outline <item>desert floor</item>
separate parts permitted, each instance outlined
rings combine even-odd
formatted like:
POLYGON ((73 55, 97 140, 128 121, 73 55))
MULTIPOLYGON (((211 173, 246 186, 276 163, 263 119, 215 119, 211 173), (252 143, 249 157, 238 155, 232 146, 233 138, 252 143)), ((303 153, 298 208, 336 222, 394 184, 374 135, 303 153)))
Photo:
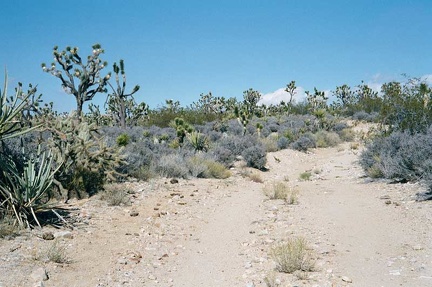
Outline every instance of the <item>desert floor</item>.
POLYGON ((178 183, 171 183, 169 179, 158 179, 147 182, 131 182, 122 185, 131 200, 131 205, 111 206, 96 196, 89 199, 71 202, 66 206, 71 212, 72 226, 59 229, 50 227, 24 232, 19 237, 0 239, 0 286, 69 286, 188 286, 233 287, 276 286, 432 286, 432 202, 416 202, 413 197, 422 188, 417 184, 406 184, 372 181, 365 177, 357 162, 360 151, 347 142, 334 148, 314 149, 307 153, 285 150, 268 154, 268 171, 259 171, 246 168, 238 161, 229 179, 179 179, 178 183), (270 254, 273 247, 291 238, 302 237, 309 243, 310 260, 314 263, 314 271, 286 274, 275 271, 275 263, 270 254), (281 200, 269 200, 262 190, 270 189, 277 183, 282 183, 298 193, 298 202, 290 205, 281 200), (46 254, 53 245, 64 249, 68 263, 54 263, 46 260, 46 254), (307 171, 311 173, 311 180, 300 180, 300 174, 307 171), (45 240, 43 234, 53 232, 55 240, 45 240), (263 182, 251 181, 251 174, 263 182))

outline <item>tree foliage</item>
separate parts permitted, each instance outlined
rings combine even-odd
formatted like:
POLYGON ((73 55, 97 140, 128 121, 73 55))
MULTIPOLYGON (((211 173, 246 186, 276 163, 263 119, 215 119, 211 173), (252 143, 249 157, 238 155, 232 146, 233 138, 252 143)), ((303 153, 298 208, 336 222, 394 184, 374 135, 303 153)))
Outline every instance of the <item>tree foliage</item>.
POLYGON ((93 49, 92 54, 87 57, 87 61, 85 63, 78 53, 78 48, 65 47, 67 48, 63 51, 59 51, 57 45, 53 49, 54 61, 49 68, 45 63, 42 63, 42 67, 43 71, 51 74, 60 79, 61 85, 65 92, 74 96, 76 100, 76 108, 77 116, 81 119, 84 103, 92 100, 97 93, 103 93, 107 92, 106 86, 111 74, 109 73, 105 76, 101 76, 101 71, 107 66, 107 62, 103 62, 99 56, 105 52, 98 43, 92 46, 93 49))

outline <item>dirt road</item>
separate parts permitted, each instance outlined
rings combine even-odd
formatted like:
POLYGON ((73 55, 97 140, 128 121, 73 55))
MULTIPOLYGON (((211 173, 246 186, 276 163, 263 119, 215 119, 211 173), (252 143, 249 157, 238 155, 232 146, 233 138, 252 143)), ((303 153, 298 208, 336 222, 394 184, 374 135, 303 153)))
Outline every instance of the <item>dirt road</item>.
POLYGON ((37 259, 53 242, 37 237, 47 229, 13 239, 0 241, 0 286, 35 286, 41 282, 45 286, 223 286, 267 286, 264 278, 272 278, 274 286, 432 286, 432 204, 428 202, 416 203, 412 196, 421 188, 415 184, 390 184, 383 182, 368 182, 356 163, 358 153, 347 144, 334 148, 314 150, 307 154, 289 150, 268 154, 269 171, 264 172, 254 171, 263 183, 253 181, 244 175, 251 171, 238 166, 232 170, 234 176, 225 180, 194 179, 172 184, 167 180, 156 180, 145 183, 128 183, 125 188, 132 191, 132 206, 108 207, 105 202, 94 199, 73 203, 81 207, 78 216, 81 220, 70 236, 57 239, 65 247, 69 263, 59 264, 37 259), (283 274, 274 271, 275 263, 269 254, 272 247, 280 242, 300 235, 308 241, 315 264, 315 271, 307 273, 283 274), (277 182, 282 182, 299 191, 298 204, 289 205, 280 200, 268 200, 262 190, 277 182), (47 281, 37 279, 37 268, 42 268, 50 275, 47 281), (311 172, 310 180, 299 180, 302 172, 311 172))

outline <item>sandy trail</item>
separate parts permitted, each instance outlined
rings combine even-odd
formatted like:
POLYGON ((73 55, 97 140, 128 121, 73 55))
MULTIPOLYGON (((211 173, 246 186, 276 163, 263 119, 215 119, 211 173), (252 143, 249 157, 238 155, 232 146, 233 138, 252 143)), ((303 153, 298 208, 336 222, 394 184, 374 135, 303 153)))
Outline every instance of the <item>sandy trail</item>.
POLYGON ((239 187, 238 191, 234 192, 221 203, 208 218, 208 222, 198 234, 196 241, 189 243, 186 247, 187 252, 178 258, 179 266, 173 275, 175 286, 239 286, 242 281, 241 275, 243 274, 245 262, 243 257, 240 253, 242 244, 250 234, 252 220, 255 216, 263 197, 258 188, 246 189, 239 187))

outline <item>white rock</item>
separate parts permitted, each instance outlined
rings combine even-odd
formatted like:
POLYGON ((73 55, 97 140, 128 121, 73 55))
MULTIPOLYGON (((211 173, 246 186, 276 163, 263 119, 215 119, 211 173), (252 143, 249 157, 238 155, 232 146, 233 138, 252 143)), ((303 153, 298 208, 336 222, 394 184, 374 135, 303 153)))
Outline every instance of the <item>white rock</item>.
POLYGON ((55 238, 63 238, 72 239, 73 237, 73 236, 72 232, 68 231, 60 231, 55 233, 54 234, 55 238))
POLYGON ((34 281, 47 281, 49 278, 47 273, 45 269, 41 267, 33 271, 30 276, 34 281))

